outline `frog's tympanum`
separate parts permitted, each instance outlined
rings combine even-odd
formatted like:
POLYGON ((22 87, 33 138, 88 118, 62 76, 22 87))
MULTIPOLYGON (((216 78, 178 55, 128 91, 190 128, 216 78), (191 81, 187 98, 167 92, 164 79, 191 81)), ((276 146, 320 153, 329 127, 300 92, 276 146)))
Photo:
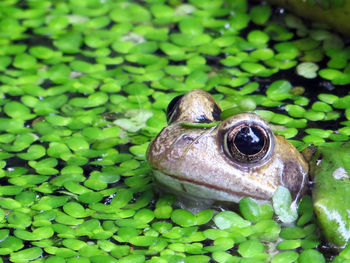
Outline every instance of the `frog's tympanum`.
POLYGON ((282 136, 274 135, 269 124, 255 114, 251 113, 238 114, 230 117, 209 128, 189 127, 188 123, 210 123, 220 121, 221 110, 211 95, 201 90, 193 90, 185 95, 176 98, 169 104, 168 113, 169 126, 163 129, 150 145, 147 154, 148 161, 153 170, 156 180, 177 192, 191 196, 213 200, 237 202, 243 197, 247 196, 262 200, 267 200, 271 199, 276 188, 281 185, 289 189, 295 201, 301 197, 307 181, 308 165, 301 154, 282 136))

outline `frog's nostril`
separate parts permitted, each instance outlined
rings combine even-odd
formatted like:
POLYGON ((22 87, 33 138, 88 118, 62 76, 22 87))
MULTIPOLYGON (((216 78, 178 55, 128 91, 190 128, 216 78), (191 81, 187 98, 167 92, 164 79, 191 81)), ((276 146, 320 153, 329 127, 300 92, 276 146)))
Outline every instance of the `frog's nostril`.
POLYGON ((197 117, 198 122, 201 123, 209 123, 213 122, 204 115, 201 115, 197 117))

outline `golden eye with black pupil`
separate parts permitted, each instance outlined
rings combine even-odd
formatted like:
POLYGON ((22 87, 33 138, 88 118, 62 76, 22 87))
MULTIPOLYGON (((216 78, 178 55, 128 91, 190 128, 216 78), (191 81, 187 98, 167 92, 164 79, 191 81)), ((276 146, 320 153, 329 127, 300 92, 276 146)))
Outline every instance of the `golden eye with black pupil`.
POLYGON ((228 131, 226 135, 225 144, 225 149, 227 154, 235 161, 239 163, 254 163, 258 162, 264 158, 267 154, 269 150, 270 146, 270 141, 268 132, 262 127, 257 124, 251 123, 253 124, 242 124, 235 126, 228 131))
POLYGON ((171 100, 173 101, 171 101, 169 104, 167 109, 166 118, 167 116, 167 121, 169 124, 173 122, 176 118, 178 114, 177 109, 180 102, 184 95, 180 95, 171 100))

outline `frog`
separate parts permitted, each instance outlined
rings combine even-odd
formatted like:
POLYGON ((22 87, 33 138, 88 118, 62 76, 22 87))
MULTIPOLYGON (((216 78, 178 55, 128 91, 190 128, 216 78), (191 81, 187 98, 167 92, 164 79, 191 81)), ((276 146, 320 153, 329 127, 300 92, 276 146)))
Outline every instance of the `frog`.
POLYGON ((280 186, 288 188, 294 202, 300 199, 305 191, 308 180, 309 165, 300 152, 282 136, 275 134, 271 126, 258 115, 252 112, 245 112, 233 115, 223 120, 220 117, 222 111, 216 101, 208 92, 196 89, 175 98, 169 104, 167 114, 168 126, 162 129, 149 146, 146 155, 147 160, 153 172, 154 177, 158 184, 179 195, 202 200, 209 200, 238 203, 243 197, 250 197, 262 202, 270 202, 276 189, 280 186))
POLYGON ((350 242, 350 161, 350 141, 343 142, 328 142, 318 146, 314 154, 310 156, 310 178, 313 184, 312 191, 313 208, 318 225, 322 231, 324 237, 332 247, 338 248, 342 248, 350 242))

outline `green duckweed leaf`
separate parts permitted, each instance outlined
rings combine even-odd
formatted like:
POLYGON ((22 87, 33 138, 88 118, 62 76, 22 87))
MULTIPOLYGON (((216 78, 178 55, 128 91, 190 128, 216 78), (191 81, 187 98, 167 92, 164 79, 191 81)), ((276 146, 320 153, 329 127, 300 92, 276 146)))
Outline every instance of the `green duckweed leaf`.
POLYGON ((29 53, 35 57, 41 59, 48 59, 50 58, 54 55, 54 51, 51 49, 47 47, 43 46, 34 46, 29 49, 29 53))
POLYGON ((182 33, 188 35, 197 36, 203 33, 203 26, 199 19, 193 18, 183 18, 179 23, 179 28, 182 33))
POLYGON ((166 218, 170 218, 171 214, 172 214, 173 208, 171 206, 167 205, 163 205, 158 207, 154 210, 155 217, 158 218, 164 219, 166 218))
POLYGON ((271 263, 288 263, 295 262, 299 256, 299 254, 297 252, 293 251, 289 251, 287 252, 282 252, 276 255, 272 258, 271 263))
POLYGON ((268 88, 266 92, 266 95, 270 98, 274 100, 283 100, 290 97, 290 95, 289 93, 291 89, 291 85, 289 81, 283 80, 277 80, 279 81, 274 81, 268 88))
POLYGON ((0 56, 0 71, 6 70, 6 68, 10 65, 12 61, 11 57, 7 56, 0 56))
POLYGON ((37 67, 37 62, 36 58, 28 54, 24 53, 23 53, 15 56, 13 63, 14 66, 21 69, 33 69, 37 67))
POLYGON ((5 113, 10 117, 16 119, 25 119, 23 120, 31 119, 35 117, 35 115, 30 113, 30 109, 24 105, 18 102, 13 101, 6 104, 5 103, 4 109, 5 113))
POLYGON ((256 24, 261 25, 265 24, 268 20, 271 14, 271 7, 267 5, 256 5, 251 8, 250 13, 251 20, 256 24))
POLYGON ((49 21, 48 26, 51 28, 56 30, 60 30, 66 28, 69 24, 69 19, 67 17, 63 16, 55 16, 49 21))
POLYGON ((11 210, 16 210, 14 209, 19 208, 21 207, 21 203, 15 200, 14 199, 1 197, 0 200, 0 207, 11 210))
POLYGON ((46 152, 46 150, 43 146, 34 144, 36 145, 32 145, 27 149, 27 153, 21 153, 16 156, 20 157, 22 159, 29 160, 33 160, 38 159, 44 156, 46 152))
POLYGON ((154 217, 154 212, 152 210, 146 209, 141 209, 134 215, 134 219, 140 223, 148 223, 152 221, 154 217))
POLYGON ((122 5, 120 4, 114 9, 110 12, 110 16, 113 21, 118 22, 131 22, 135 23, 144 22, 148 21, 151 17, 151 16, 148 10, 140 5, 135 3, 132 3, 128 5, 122 5))
POLYGON ((239 202, 240 211, 245 218, 253 222, 257 222, 261 220, 262 218, 262 212, 260 207, 256 201, 254 199, 245 197, 239 202))
POLYGON ((62 206, 67 202, 68 198, 67 196, 58 196, 49 195, 42 197, 39 202, 32 207, 33 209, 40 210, 48 210, 62 206))
POLYGON ((209 128, 217 126, 220 122, 221 121, 216 121, 218 122, 204 123, 199 123, 187 122, 183 122, 180 124, 184 127, 193 128, 203 129, 201 128, 209 128))
POLYGON ((171 217, 172 221, 177 224, 184 227, 188 227, 191 226, 196 225, 196 217, 190 212, 186 210, 181 209, 177 209, 172 212, 171 217))
POLYGON ((298 260, 300 263, 304 263, 312 261, 316 261, 322 263, 326 262, 324 257, 321 253, 316 250, 312 249, 306 249, 308 250, 304 250, 299 256, 298 260))
POLYGON ((286 223, 290 223, 296 220, 298 215, 297 216, 297 211, 295 206, 296 205, 291 203, 291 195, 288 189, 282 186, 279 186, 275 192, 273 196, 273 205, 275 212, 278 216, 281 221, 286 223))
POLYGON ((10 260, 15 262, 18 261, 22 261, 20 262, 31 260, 33 260, 41 256, 43 252, 41 248, 37 247, 33 247, 25 249, 24 249, 20 251, 12 253, 10 259, 10 260))
POLYGON ((209 209, 205 210, 203 210, 199 212, 195 215, 196 217, 196 223, 197 225, 201 225, 205 224, 209 222, 213 216, 213 210, 209 209))
POLYGON ((53 236, 54 232, 52 228, 50 227, 40 227, 35 229, 31 232, 24 230, 15 230, 14 232, 15 236, 22 239, 23 240, 40 240, 49 238, 53 236))
POLYGON ((6 249, 7 249, 11 252, 13 251, 17 251, 23 248, 24 246, 24 245, 21 239, 18 238, 11 235, 12 236, 9 236, 2 241, 0 243, 0 247, 6 249))
POLYGON ((79 194, 78 200, 84 203, 91 204, 99 202, 103 197, 101 193, 97 192, 85 192, 80 195, 79 194))
MULTIPOLYGON (((248 240, 241 243, 238 248, 238 253, 242 256, 244 257, 261 258, 262 255, 264 251, 264 245, 258 241, 256 240, 248 240)), ((266 255, 267 258, 268 256, 268 254, 264 254, 266 255)))
POLYGON ((130 110, 126 115, 127 118, 118 119, 113 123, 124 129, 128 131, 135 132, 147 126, 146 122, 153 114, 151 111, 147 110, 130 110))
POLYGON ((195 262, 205 263, 210 261, 210 257, 205 255, 192 255, 194 256, 190 256, 186 257, 185 262, 188 263, 197 263, 195 262))
POLYGON ((157 237, 145 236, 134 236, 129 239, 129 241, 132 245, 139 246, 149 246, 153 244, 157 241, 157 237))
POLYGON ((168 55, 171 60, 181 60, 185 58, 185 53, 183 49, 176 45, 169 43, 165 42, 160 44, 160 49, 167 55, 168 55))
POLYGON ((132 198, 133 196, 133 192, 128 189, 121 189, 113 198, 111 201, 111 206, 115 208, 115 209, 120 208, 121 208, 127 205, 132 198))
POLYGON ((68 53, 75 53, 79 51, 81 46, 83 42, 82 36, 77 32, 71 31, 61 36, 53 42, 53 45, 63 52, 68 53))
POLYGON ((251 224, 250 222, 245 220, 236 213, 231 211, 223 211, 225 212, 221 212, 214 217, 214 221, 216 225, 218 228, 223 230, 228 229, 235 227, 242 228, 247 227, 251 224))
POLYGON ((32 218, 28 215, 24 213, 20 212, 11 212, 8 216, 7 220, 9 224, 16 228, 24 229, 29 226, 30 226, 32 222, 32 218))
POLYGON ((7 229, 4 229, 0 230, 0 244, 6 239, 8 238, 9 234, 9 230, 7 229))
POLYGON ((67 143, 67 145, 71 150, 76 151, 89 149, 89 145, 87 141, 82 137, 71 137, 73 138, 69 138, 66 143, 67 143))
POLYGON ((298 74, 299 75, 304 77, 308 79, 316 78, 317 76, 317 71, 319 68, 317 64, 310 62, 303 62, 298 65, 296 69, 298 74))
POLYGON ((15 185, 6 185, 4 186, 0 186, 0 194, 3 195, 16 195, 22 192, 23 188, 23 187, 15 185))
POLYGON ((264 47, 269 40, 269 36, 265 32, 257 30, 253 30, 249 32, 247 37, 248 41, 259 47, 264 47))
POLYGON ((170 35, 170 40, 175 44, 184 47, 194 47, 202 45, 207 44, 211 41, 211 37, 210 36, 206 34, 202 34, 195 37, 193 37, 193 36, 181 33, 174 33, 170 35))
POLYGON ((63 207, 64 212, 71 216, 75 217, 76 218, 81 218, 86 217, 87 214, 83 206, 80 204, 76 202, 67 202, 63 207))

